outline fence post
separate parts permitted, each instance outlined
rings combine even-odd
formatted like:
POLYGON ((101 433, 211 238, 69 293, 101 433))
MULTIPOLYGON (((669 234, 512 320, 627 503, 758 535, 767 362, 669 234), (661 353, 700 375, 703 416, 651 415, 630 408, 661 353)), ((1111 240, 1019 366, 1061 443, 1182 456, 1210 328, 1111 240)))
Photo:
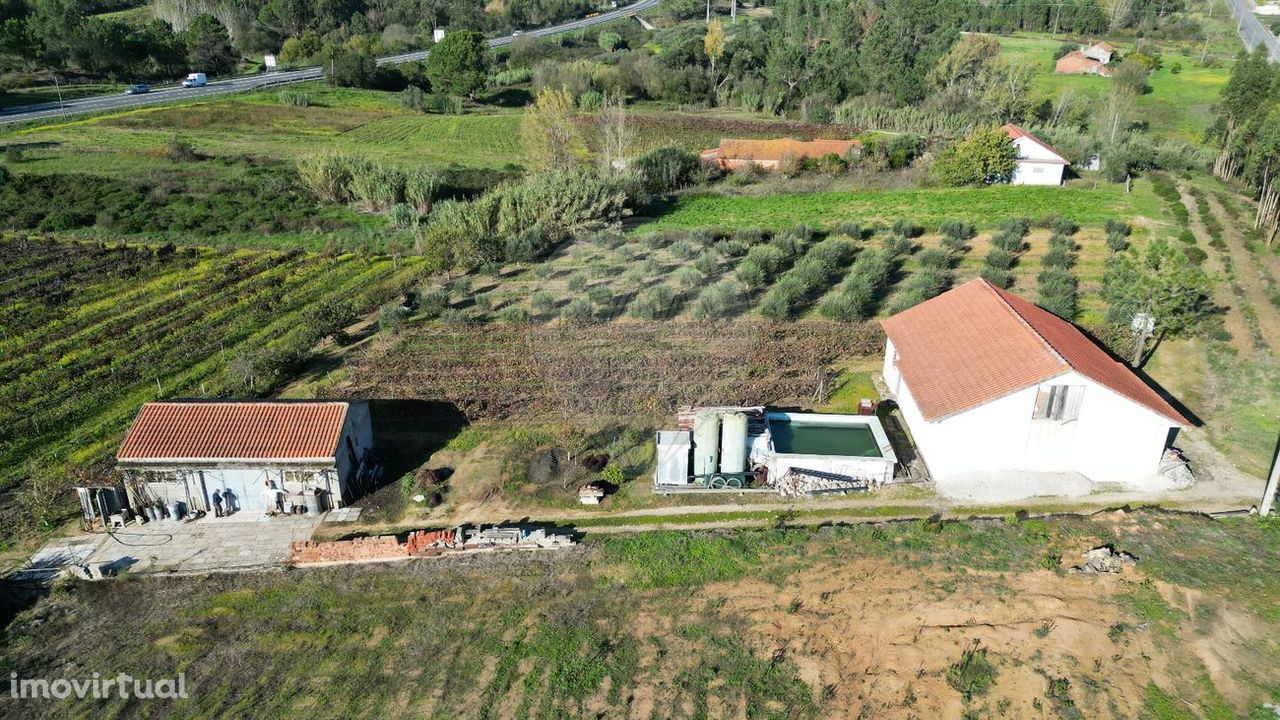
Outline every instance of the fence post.
POLYGON ((1269 516, 1277 490, 1277 485, 1280 484, 1280 439, 1278 439, 1276 452, 1273 456, 1273 461, 1269 477, 1259 509, 1259 515, 1264 516, 1269 516))

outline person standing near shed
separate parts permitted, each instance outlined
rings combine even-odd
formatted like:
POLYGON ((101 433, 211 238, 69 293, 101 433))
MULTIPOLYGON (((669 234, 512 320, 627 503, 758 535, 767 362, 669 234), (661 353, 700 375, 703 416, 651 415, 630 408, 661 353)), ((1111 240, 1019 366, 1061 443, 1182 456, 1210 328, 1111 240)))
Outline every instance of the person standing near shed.
POLYGON ((264 507, 266 515, 271 516, 275 514, 276 500, 276 491, 269 480, 264 480, 262 494, 264 503, 264 507))
POLYGON ((215 513, 215 517, 224 517, 223 504, 223 496, 219 490, 215 489, 211 498, 215 513))

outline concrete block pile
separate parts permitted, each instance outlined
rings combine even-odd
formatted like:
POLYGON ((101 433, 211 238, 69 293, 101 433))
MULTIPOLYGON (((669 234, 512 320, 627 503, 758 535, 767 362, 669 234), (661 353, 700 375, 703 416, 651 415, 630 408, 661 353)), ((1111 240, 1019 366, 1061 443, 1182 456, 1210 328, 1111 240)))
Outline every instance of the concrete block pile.
POLYGON ((396 536, 376 536, 329 542, 299 541, 292 544, 291 565, 307 565, 383 561, 414 557, 432 557, 447 554, 566 547, 574 544, 571 536, 549 533, 544 529, 527 530, 520 527, 504 527, 500 526, 469 531, 463 527, 444 530, 426 530, 410 532, 402 544, 396 536))

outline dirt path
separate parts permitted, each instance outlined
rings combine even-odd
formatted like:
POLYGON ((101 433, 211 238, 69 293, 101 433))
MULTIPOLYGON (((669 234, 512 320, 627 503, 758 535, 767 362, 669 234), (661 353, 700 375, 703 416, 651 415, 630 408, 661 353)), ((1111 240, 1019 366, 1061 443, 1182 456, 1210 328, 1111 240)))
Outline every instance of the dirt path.
MULTIPOLYGON (((1253 349, 1250 330, 1239 305, 1227 282, 1214 283, 1214 303, 1220 307, 1227 308, 1224 318, 1224 326, 1231 336, 1230 345, 1243 353, 1252 353, 1253 349)), ((1198 211, 1196 202, 1183 184, 1178 186, 1182 202, 1189 214, 1191 229, 1208 256, 1202 267, 1213 276, 1223 278, 1227 275, 1222 260, 1222 254, 1226 251, 1213 248, 1210 243, 1211 237, 1198 211)))
POLYGON ((1080 498, 1043 497, 989 505, 954 500, 939 496, 905 498, 885 497, 852 497, 785 501, 771 496, 761 496, 761 500, 716 504, 670 506, 611 512, 584 510, 554 510, 536 511, 470 506, 465 511, 386 524, 360 523, 326 523, 315 539, 326 540, 352 533, 385 534, 401 532, 410 527, 437 527, 461 524, 499 524, 519 522, 571 523, 589 521, 579 529, 592 533, 612 533, 772 526, 780 521, 801 524, 833 522, 876 522, 925 518, 937 513, 958 518, 976 515, 1002 516, 1024 508, 1036 513, 1090 513, 1126 506, 1155 506, 1190 512, 1219 513, 1246 510, 1261 496, 1264 481, 1236 470, 1193 429, 1181 440, 1196 459, 1197 483, 1188 489, 1159 492, 1099 492, 1080 498), (608 525, 589 524, 606 520, 608 525))
POLYGON ((1239 284, 1244 288, 1246 299, 1255 311, 1264 340, 1275 350, 1274 343, 1280 339, 1280 309, 1270 301, 1270 293, 1266 278, 1276 272, 1278 263, 1269 253, 1261 255, 1249 251, 1239 230, 1212 194, 1206 194, 1211 211, 1223 225, 1223 240, 1234 265, 1239 284))

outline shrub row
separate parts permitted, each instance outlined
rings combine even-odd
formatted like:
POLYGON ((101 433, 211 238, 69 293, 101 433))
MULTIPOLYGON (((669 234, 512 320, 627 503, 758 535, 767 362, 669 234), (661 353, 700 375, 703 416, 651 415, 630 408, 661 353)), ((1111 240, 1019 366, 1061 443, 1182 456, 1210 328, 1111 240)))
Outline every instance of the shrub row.
POLYGON ((1037 278, 1038 284, 1037 305, 1069 321, 1074 319, 1078 312, 1078 280, 1071 271, 1077 261, 1076 244, 1071 237, 1077 229, 1073 224, 1062 224, 1056 226, 1049 240, 1048 250, 1042 260, 1042 269, 1037 278))
POLYGON ((564 171, 534 175, 521 182, 501 186, 472 201, 442 201, 436 207, 429 222, 419 231, 418 249, 436 268, 469 267, 496 261, 533 261, 543 256, 558 244, 572 236, 597 231, 621 219, 625 213, 627 197, 626 180, 610 175, 603 175, 588 171, 564 171))
POLYGON ((441 176, 429 170, 417 169, 406 171, 386 166, 359 156, 336 152, 327 152, 304 157, 297 163, 298 178, 319 198, 333 202, 357 204, 369 211, 384 212, 401 203, 407 204, 422 214, 429 213, 442 183, 441 176))
POLYGON ((848 236, 833 235, 812 246, 800 260, 786 273, 779 280, 764 297, 760 306, 761 313, 766 317, 776 320, 784 320, 794 318, 813 297, 829 288, 837 272, 849 263, 857 249, 856 241, 848 236))
POLYGON ((865 250, 858 255, 845 278, 823 302, 818 311, 825 317, 845 322, 860 322, 874 315, 878 303, 891 283, 904 254, 910 251, 910 242, 899 236, 887 237, 881 248, 865 250))
POLYGON ((999 230, 990 240, 991 247, 984 259, 984 265, 980 273, 981 277, 994 285, 1003 288, 1010 288, 1015 280, 1012 269, 1016 264, 1019 256, 1025 249, 1026 245, 1024 238, 1029 230, 1028 223, 1020 219, 1007 219, 999 224, 999 230))

